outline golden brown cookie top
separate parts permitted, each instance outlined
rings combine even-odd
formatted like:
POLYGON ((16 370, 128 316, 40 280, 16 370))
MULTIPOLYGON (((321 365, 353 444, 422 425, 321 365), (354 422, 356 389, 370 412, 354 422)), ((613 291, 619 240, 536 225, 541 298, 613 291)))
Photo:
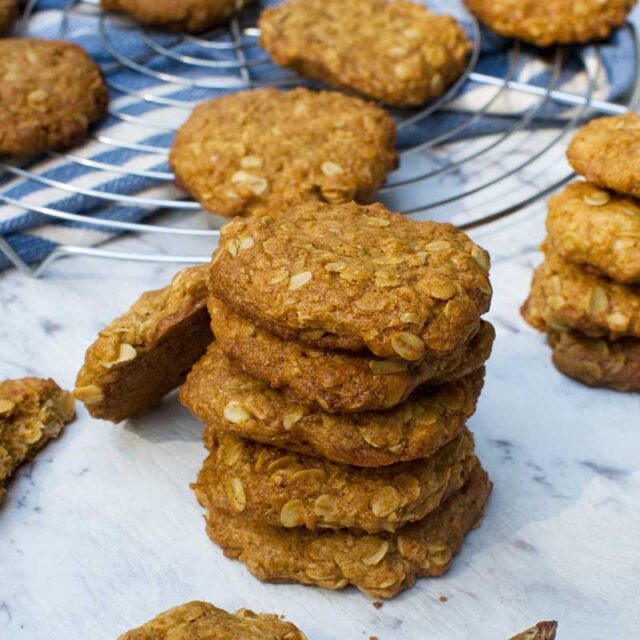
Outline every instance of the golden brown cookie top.
POLYGON ((257 614, 247 609, 240 609, 233 615, 206 602, 193 601, 176 607, 162 613, 147 623, 120 636, 118 640, 306 640, 306 636, 292 624, 282 620, 280 616, 272 614, 257 614))
POLYGON ((569 162, 576 172, 584 176, 595 185, 635 197, 640 197, 640 114, 630 113, 622 116, 598 118, 593 120, 579 131, 574 137, 567 152, 569 162))
POLYGON ((0 0, 0 36, 8 32, 19 14, 19 4, 18 0, 0 0))
POLYGON ((278 218, 264 216, 245 220, 237 219, 222 229, 219 248, 213 257, 210 290, 226 304, 272 333, 322 347, 357 351, 366 348, 378 356, 414 361, 427 357, 442 357, 461 347, 476 331, 480 315, 488 309, 492 296, 488 278, 489 255, 462 232, 447 224, 432 222, 415 222, 378 204, 363 206, 352 203, 337 205, 311 203, 297 206, 278 218))
POLYGON ((251 0, 181 0, 177 3, 173 0, 101 0, 102 7, 108 11, 121 11, 129 14, 137 21, 146 25, 193 33, 198 33, 225 22, 234 14, 243 8, 251 0))
POLYGON ((533 627, 511 638, 511 640, 555 640, 558 623, 554 621, 545 621, 537 624, 533 627))
POLYGON ((525 41, 540 47, 546 47, 556 44, 567 44, 592 41, 608 37, 614 29, 623 25, 628 14, 636 3, 635 0, 464 0, 467 6, 481 22, 500 35, 525 41))
POLYGON ((463 28, 454 18, 435 14, 418 2, 375 0, 289 0, 276 7, 265 10, 260 17, 261 44, 279 64, 294 68, 302 74, 335 85, 355 90, 364 95, 393 105, 416 106, 442 94, 464 71, 471 45, 463 28))
POLYGON ((231 94, 200 104, 179 131, 170 154, 170 160, 178 183, 210 211, 227 216, 272 210, 277 213, 304 201, 346 202, 353 200, 368 201, 397 163, 394 122, 383 110, 360 99, 333 92, 318 92, 300 88, 289 91, 262 89, 231 94))
POLYGON ((99 69, 82 48, 68 42, 23 38, 0 40, 0 125, 0 154, 30 154, 49 149, 66 148, 83 140, 89 125, 102 117, 106 111, 108 92, 99 69))

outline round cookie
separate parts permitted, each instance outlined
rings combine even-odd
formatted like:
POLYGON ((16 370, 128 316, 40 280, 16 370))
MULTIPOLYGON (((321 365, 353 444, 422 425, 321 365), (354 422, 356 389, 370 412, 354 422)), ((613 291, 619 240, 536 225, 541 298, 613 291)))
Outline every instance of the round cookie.
POLYGON ((333 85, 356 91, 368 97, 397 106, 418 106, 444 93, 463 73, 472 47, 463 27, 453 17, 434 14, 418 2, 375 0, 289 0, 274 8, 265 9, 260 18, 261 44, 277 63, 294 69, 303 75, 333 85))
POLYGON ((209 437, 210 455, 205 462, 194 488, 198 495, 207 494, 199 499, 213 509, 242 514, 252 520, 278 527, 304 527, 310 530, 350 528, 373 533, 397 530, 406 524, 423 518, 464 485, 476 463, 472 436, 466 429, 462 434, 430 457, 380 468, 365 469, 338 464, 322 459, 299 455, 223 433, 209 437))
POLYGON ((550 334, 550 343, 553 348, 553 362, 557 369, 566 375, 590 386, 607 388, 620 391, 631 391, 640 392, 640 339, 621 339, 613 342, 586 337, 576 332, 554 333, 550 334))
POLYGON ((10 29, 19 15, 19 4, 18 0, 0 0, 0 36, 6 34, 10 29))
POLYGON ((101 5, 105 11, 117 11, 129 14, 133 19, 142 24, 157 27, 192 33, 198 33, 220 24, 227 22, 232 16, 243 8, 251 0, 181 0, 177 2, 173 0, 101 0, 101 5))
POLYGON ((578 182, 570 185, 560 194, 550 199, 547 220, 548 237, 546 241, 548 247, 566 261, 592 269, 622 284, 640 284, 640 207, 635 200, 602 190, 588 183, 578 182))
POLYGON ((304 201, 346 202, 353 200, 368 201, 384 181, 388 172, 397 167, 394 122, 383 110, 360 99, 333 92, 317 92, 300 88, 289 91, 262 89, 231 94, 200 104, 178 132, 170 154, 170 163, 175 173, 177 184, 188 192, 208 210, 226 216, 256 213, 268 210, 278 212, 304 201))
POLYGON ((98 120, 105 114, 108 100, 108 92, 98 67, 79 46, 66 42, 25 38, 0 40, 0 106, 0 154, 28 155, 51 149, 64 149, 79 143, 85 139, 89 125, 98 120))
POLYGON ((226 556, 241 560, 258 579, 271 582, 294 582, 320 586, 326 589, 341 589, 351 584, 372 597, 388 598, 413 585, 417 576, 439 576, 446 572, 462 543, 465 533, 478 525, 491 489, 491 484, 486 473, 478 463, 465 486, 437 509, 422 520, 404 527, 397 532, 373 535, 346 530, 314 532, 301 528, 287 529, 258 523, 240 514, 231 514, 208 507, 205 495, 203 507, 208 508, 207 531, 212 540, 223 549, 226 556))
POLYGON ((490 355, 495 333, 491 324, 483 322, 479 331, 466 345, 447 357, 436 360, 424 359, 417 363, 397 360, 381 360, 361 355, 326 351, 283 340, 258 328, 250 322, 233 313, 211 295, 208 302, 212 329, 220 348, 229 359, 247 373, 282 391, 286 399, 333 413, 388 409, 397 405, 407 398, 414 389, 427 382, 432 386, 459 379, 482 367, 490 355))
POLYGON ((568 160, 576 172, 585 177, 593 184, 624 194, 640 198, 640 114, 630 113, 622 116, 607 117, 595 119, 578 131, 572 140, 567 152, 568 160))
POLYGON ((263 216, 235 220, 221 229, 220 246, 212 258, 210 291, 236 312, 274 334, 323 348, 356 351, 368 349, 377 356, 415 361, 446 356, 459 349, 477 331, 481 314, 488 310, 492 293, 488 278, 489 255, 453 225, 431 222, 415 222, 380 205, 306 203, 296 206, 280 217, 263 216))
POLYGON ((552 253, 547 253, 545 261, 536 271, 533 278, 531 293, 522 310, 524 317, 529 323, 543 331, 549 328, 556 331, 577 330, 590 337, 603 337, 613 340, 626 336, 640 338, 640 289, 615 283, 562 260, 552 253))
POLYGON ((623 25, 636 0, 465 0, 467 7, 487 27, 504 37, 519 39, 540 47, 546 47, 556 44, 582 43, 607 38, 614 29, 623 25))
POLYGON ((283 394, 232 365, 217 343, 213 342, 206 355, 194 366, 180 392, 181 402, 199 419, 205 423, 205 443, 209 443, 221 431, 311 456, 322 457, 335 462, 364 467, 377 467, 430 456, 462 432, 467 419, 474 413, 483 384, 484 370, 480 369, 459 380, 434 388, 421 387, 404 403, 385 412, 364 412, 357 414, 329 414, 288 401, 283 394))

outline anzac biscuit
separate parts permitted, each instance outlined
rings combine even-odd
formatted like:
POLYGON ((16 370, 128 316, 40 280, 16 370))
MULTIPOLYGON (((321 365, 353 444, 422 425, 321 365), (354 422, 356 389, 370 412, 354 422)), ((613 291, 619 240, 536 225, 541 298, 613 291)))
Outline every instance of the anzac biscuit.
POLYGON ((603 337, 614 340, 624 336, 640 338, 640 288, 616 283, 591 273, 577 266, 563 261, 554 254, 549 252, 544 262, 535 272, 530 296, 522 309, 523 316, 533 326, 544 331, 546 327, 558 331, 574 329, 592 337, 603 337))
POLYGON ((322 457, 335 462, 364 467, 377 467, 430 456, 461 432, 467 419, 473 414, 483 385, 484 370, 480 369, 457 381, 435 388, 420 387, 405 403, 385 412, 363 412, 356 414, 327 414, 287 400, 281 392, 248 375, 230 362, 222 352, 218 343, 213 342, 206 355, 194 366, 180 392, 181 401, 196 417, 205 423, 205 441, 209 442, 221 431, 311 456, 322 457))
POLYGON ((179 131, 170 154, 170 162, 175 172, 177 183, 210 211, 226 216, 255 213, 267 210, 276 213, 300 202, 319 201, 338 203, 354 200, 368 201, 384 181, 387 173, 397 167, 397 156, 394 150, 395 128, 393 120, 381 109, 360 99, 333 92, 317 92, 301 88, 290 91, 266 89, 236 93, 209 101, 197 107, 187 122, 179 131))
POLYGON ((373 533, 385 531, 392 532, 411 522, 422 519, 465 484, 476 463, 473 438, 466 429, 463 434, 428 458, 380 468, 366 469, 338 464, 323 459, 293 454, 274 447, 256 443, 228 434, 209 435, 210 454, 204 464, 194 488, 201 502, 213 509, 242 514, 263 524, 288 528, 303 526, 310 530, 350 528, 373 533))
POLYGON ((271 582, 294 582, 320 586, 327 589, 341 589, 351 584, 374 598, 388 598, 413 585, 417 576, 439 576, 446 572, 462 543, 465 533, 476 526, 481 518, 491 487, 487 474, 478 463, 465 486, 423 520, 407 525, 395 533, 367 534, 346 530, 314 532, 302 528, 286 529, 258 523, 241 514, 230 515, 226 512, 209 508, 207 518, 207 531, 212 540, 222 548, 226 556, 242 561, 258 579, 271 582))
POLYGON ((102 118, 106 111, 108 99, 108 92, 99 68, 79 46, 67 42, 23 38, 0 40, 0 154, 12 154, 23 155, 37 153, 45 150, 69 148, 85 139, 89 125, 102 118))
POLYGON ((129 310, 101 331, 98 338, 87 350, 84 364, 77 377, 74 395, 84 403, 93 417, 117 422, 152 407, 167 393, 182 383, 191 367, 202 355, 213 338, 209 326, 209 317, 206 307, 208 264, 187 269, 178 273, 168 287, 144 293, 129 310))
POLYGON ((518 39, 540 47, 546 47, 556 44, 582 43, 607 38, 614 29, 623 25, 636 0, 465 0, 466 5, 475 16, 489 28, 504 37, 518 39))
POLYGON ((250 322, 235 314, 210 295, 208 305, 212 320, 211 326, 221 350, 236 365, 250 375, 268 383, 272 388, 281 390, 287 400, 318 408, 328 413, 368 411, 388 409, 401 403, 419 386, 427 382, 432 386, 459 379, 482 367, 490 355, 495 333, 491 324, 483 322, 479 331, 466 345, 448 357, 435 360, 423 359, 417 363, 398 360, 380 360, 365 355, 331 352, 280 339, 258 328, 250 322))
POLYGON ((192 33, 198 33, 224 23, 252 0, 183 0, 176 2, 169 0, 101 0, 102 8, 107 11, 115 11, 127 13, 136 21, 145 25, 192 33))
POLYGON ((29 377, 23 379, 0 381, 0 502, 5 492, 4 484, 20 465, 29 460, 50 440, 59 436, 65 426, 75 418, 74 400, 71 394, 63 390, 52 380, 29 377))
POLYGON ((403 0, 349 0, 289 0, 277 7, 265 10, 260 17, 261 44, 277 63, 294 69, 304 76, 356 91, 366 96, 397 106, 418 106, 440 95, 463 74, 472 46, 464 30, 453 17, 436 15, 420 4, 403 0))
POLYGON ((284 621, 280 616, 271 614, 256 614, 246 609, 241 609, 233 615, 208 603, 195 601, 171 609, 162 613, 147 623, 120 636, 118 640, 306 640, 306 636, 292 624, 284 621))
POLYGON ((306 203, 290 209, 285 216, 275 219, 269 216, 234 220, 221 230, 220 245, 212 261, 211 292, 235 312, 252 320, 266 331, 322 348, 361 351, 366 348, 379 357, 418 361, 426 357, 441 357, 456 351, 477 331, 481 314, 488 310, 492 293, 488 278, 489 255, 452 225, 434 222, 415 222, 378 204, 363 206, 352 203, 337 205, 306 203))
POLYGON ((608 192, 586 183, 578 182, 569 186, 560 194, 550 200, 547 221, 548 238, 547 245, 564 260, 594 270, 622 284, 640 284, 640 207, 635 200, 608 192))
POLYGON ((19 15, 19 5, 18 0, 0 0, 0 35, 7 33, 19 15))
POLYGON ((622 391, 631 391, 640 392, 640 339, 622 339, 612 342, 601 339, 589 338, 576 332, 554 333, 550 334, 550 343, 553 348, 553 362, 557 369, 566 375, 590 386, 607 388, 622 391))
POLYGON ((635 112, 620 116, 599 118, 593 120, 576 134, 569 147, 567 154, 570 163, 576 172, 584 176, 593 184, 624 194, 640 198, 640 115, 635 112))
POLYGON ((510 640, 555 640, 557 627, 557 622, 553 621, 547 621, 539 623, 534 627, 515 636, 510 640))

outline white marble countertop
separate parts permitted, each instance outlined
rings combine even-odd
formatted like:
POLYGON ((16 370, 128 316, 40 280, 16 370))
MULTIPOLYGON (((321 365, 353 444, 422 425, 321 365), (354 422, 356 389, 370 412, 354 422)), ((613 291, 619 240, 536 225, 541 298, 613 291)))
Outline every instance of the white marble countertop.
MULTIPOLYGON (((635 395, 587 389, 561 376, 552 366, 544 339, 522 322, 517 309, 525 298, 543 229, 543 205, 504 224, 473 235, 492 252, 495 298, 490 316, 499 334, 478 413, 471 421, 480 456, 496 484, 482 528, 472 533, 448 576, 425 580, 377 610, 369 599, 352 589, 335 593, 309 587, 259 584, 238 562, 225 559, 205 535, 202 513, 189 487, 204 457, 200 426, 171 396, 150 414, 117 426, 92 420, 81 406, 78 419, 57 441, 17 474, 0 509, 0 639, 5 640, 110 640, 167 608, 192 599, 204 599, 230 610, 245 606, 284 614, 315 640, 358 639, 502 640, 540 619, 560 619, 559 640, 635 639, 640 623, 640 399, 635 395)), ((87 345, 103 325, 124 310, 143 290, 162 286, 177 268, 76 258, 56 264, 43 280, 31 280, 15 272, 0 273, 0 378, 30 375, 51 376, 70 389, 87 345)), ((123 238, 112 244, 124 249, 158 248, 161 237, 123 238)))

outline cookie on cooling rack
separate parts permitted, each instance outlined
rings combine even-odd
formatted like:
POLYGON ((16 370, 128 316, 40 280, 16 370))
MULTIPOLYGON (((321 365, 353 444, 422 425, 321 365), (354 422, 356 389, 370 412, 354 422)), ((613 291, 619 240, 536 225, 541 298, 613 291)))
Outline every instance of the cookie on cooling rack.
POLYGON ((32 458, 48 441, 59 436, 65 426, 75 418, 74 400, 70 393, 61 389, 53 380, 28 377, 21 379, 0 381, 0 502, 5 492, 4 484, 19 466, 32 458))
POLYGON ((334 92, 316 92, 301 88, 290 91, 267 89, 242 92, 211 100, 197 107, 178 133, 170 155, 170 163, 176 175, 176 181, 208 210, 226 216, 255 213, 267 210, 277 212, 297 203, 311 200, 339 203, 353 200, 366 201, 373 196, 389 172, 397 166, 394 122, 383 110, 359 99, 334 92))
POLYGON ((19 4, 18 0, 0 0, 0 36, 7 33, 19 15, 19 4))
POLYGON ((570 185, 561 193, 550 200, 547 221, 548 238, 546 244, 565 260, 594 270, 622 284, 640 284, 640 206, 636 200, 607 191, 587 183, 579 182, 570 185))
POLYGON ((413 585, 417 576, 439 576, 447 571, 467 532, 480 522, 492 485, 478 462, 464 487, 455 493, 436 510, 420 521, 407 525, 393 533, 368 534, 345 530, 315 532, 299 527, 291 529, 270 526, 250 519, 243 514, 233 514, 218 510, 208 503, 206 492, 199 495, 207 511, 207 531, 212 540, 224 550, 225 556, 241 560, 258 579, 273 582, 296 582, 331 589, 341 589, 351 584, 372 597, 388 598, 413 585))
POLYGON ((127 13, 136 21, 145 25, 192 33, 199 33, 226 22, 252 0, 182 0, 178 2, 171 0, 101 0, 102 8, 108 11, 114 11, 127 13))
POLYGON ((539 623, 533 627, 511 638, 511 640, 555 640, 556 636, 556 632, 558 624, 554 621, 545 621, 539 623))
POLYGON ((120 636, 118 640, 194 640, 198 639, 251 640, 306 640, 306 636, 292 624, 285 621, 278 615, 270 614, 258 614, 246 609, 240 609, 234 615, 205 602, 193 601, 168 610, 141 626, 120 636))
POLYGON ((101 331, 98 338, 87 350, 84 364, 77 377, 74 395, 83 402, 93 417, 118 422, 153 406, 167 393, 182 383, 194 363, 202 356, 212 339, 206 305, 208 264, 187 269, 177 274, 168 287, 144 293, 129 310, 101 331))
POLYGON ((108 99, 108 92, 99 69, 82 48, 67 42, 24 38, 24 39, 0 39, 0 154, 26 155, 53 149, 65 149, 84 140, 90 125, 105 115, 108 99))
POLYGON ((260 17, 261 44, 278 64, 295 69, 304 76, 356 91, 366 96, 396 106, 418 106, 442 94, 463 74, 472 46, 463 28, 453 17, 434 14, 421 4, 401 0, 349 0, 288 0, 277 7, 265 10, 260 17))
POLYGON ((640 198, 640 114, 631 113, 621 116, 600 118, 593 120, 579 131, 574 137, 567 152, 569 162, 576 172, 584 176, 595 185, 640 198))
POLYGON ((210 452, 194 487, 200 501, 217 510, 242 514, 250 519, 277 527, 304 527, 310 530, 350 528, 373 533, 396 531, 406 524, 423 519, 465 484, 476 463, 473 440, 470 431, 466 430, 459 436, 430 457, 379 468, 358 468, 304 455, 294 454, 275 447, 253 442, 228 434, 210 434, 207 442, 210 452))
POLYGON ((467 7, 487 27, 504 37, 513 38, 527 42, 539 47, 546 47, 558 44, 582 43, 607 38, 613 30, 623 25, 636 0, 465 0, 467 7))

